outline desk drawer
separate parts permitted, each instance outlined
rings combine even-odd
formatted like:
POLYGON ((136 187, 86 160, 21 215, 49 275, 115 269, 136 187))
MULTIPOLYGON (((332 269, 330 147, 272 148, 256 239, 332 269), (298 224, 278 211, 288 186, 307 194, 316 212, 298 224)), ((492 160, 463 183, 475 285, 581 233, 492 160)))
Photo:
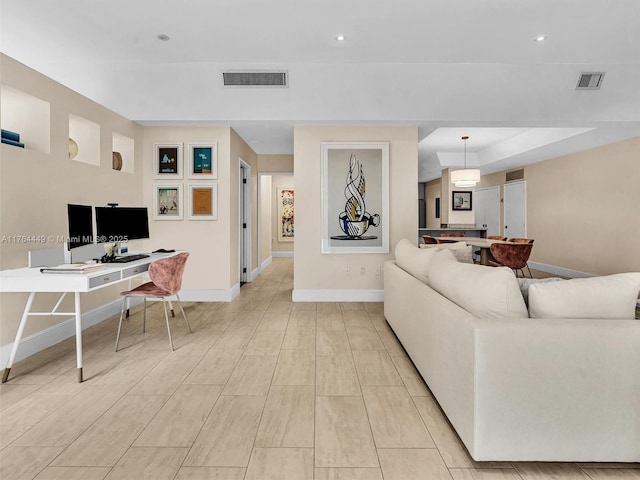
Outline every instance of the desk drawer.
POLYGON ((95 277, 89 279, 89 289, 94 288, 109 284, 120 280, 120 272, 113 272, 111 273, 102 275, 95 277))
POLYGON ((138 275, 148 271, 148 266, 149 268, 150 263, 146 263, 146 264, 129 267, 123 270, 122 275, 122 279, 124 279, 138 275))

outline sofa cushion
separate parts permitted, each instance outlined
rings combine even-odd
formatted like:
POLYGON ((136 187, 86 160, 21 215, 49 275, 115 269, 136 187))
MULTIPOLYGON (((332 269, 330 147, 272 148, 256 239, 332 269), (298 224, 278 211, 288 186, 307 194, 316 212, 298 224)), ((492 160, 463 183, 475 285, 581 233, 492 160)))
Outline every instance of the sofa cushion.
POLYGON ((467 245, 463 240, 458 242, 445 243, 435 244, 421 244, 419 248, 428 249, 445 250, 450 250, 454 255, 459 262, 468 263, 473 263, 473 255, 472 246, 467 245))
POLYGON ((547 278, 517 278, 518 283, 520 287, 522 295, 526 305, 528 305, 528 293, 530 285, 540 283, 546 283, 556 281, 561 281, 564 279, 557 277, 549 277, 547 278))
POLYGON ((511 269, 504 267, 492 267, 462 263, 458 263, 451 251, 441 249, 429 264, 428 275, 431 287, 450 300, 479 318, 527 318, 528 314, 517 280, 511 269))
POLYGON ((640 289, 640 272, 631 272, 598 277, 570 279, 565 281, 530 285, 529 290, 529 310, 531 318, 558 318, 611 319, 634 319, 636 303, 640 289))
POLYGON ((396 244, 395 253, 396 262, 398 266, 424 283, 429 283, 428 272, 428 266, 431 261, 437 252, 436 250, 421 249, 406 239, 402 239, 396 244))

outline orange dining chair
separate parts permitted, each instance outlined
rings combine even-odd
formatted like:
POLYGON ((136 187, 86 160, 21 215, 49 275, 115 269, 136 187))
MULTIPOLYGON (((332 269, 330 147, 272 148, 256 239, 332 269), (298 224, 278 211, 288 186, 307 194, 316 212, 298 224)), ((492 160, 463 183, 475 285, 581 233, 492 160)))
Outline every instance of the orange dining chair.
POLYGON ((465 237, 465 234, 462 232, 449 232, 447 233, 443 233, 439 236, 442 237, 448 237, 452 239, 450 240, 439 240, 439 243, 453 243, 459 240, 455 240, 461 237, 465 237))
POLYGON ((118 352, 118 347, 125 307, 128 297, 141 297, 144 299, 143 322, 143 333, 146 329, 146 314, 147 298, 151 298, 162 299, 170 346, 172 351, 174 350, 166 304, 166 300, 170 297, 175 296, 190 333, 192 332, 181 303, 178 294, 181 288, 182 279, 186 263, 189 253, 185 252, 173 256, 156 260, 149 265, 148 273, 151 281, 137 287, 128 291, 120 292, 124 299, 118 329, 115 347, 115 351, 118 352))
POLYGON ((437 244, 439 243, 437 239, 436 238, 429 235, 423 235, 422 238, 424 243, 427 244, 437 244))
POLYGON ((514 243, 519 243, 532 244, 534 243, 534 239, 522 238, 511 238, 507 241, 514 243))
MULTIPOLYGON (((489 240, 498 240, 505 241, 506 239, 507 238, 501 235, 488 235, 486 238, 489 240)), ((479 259, 481 250, 479 249, 473 251, 474 261, 479 259)))
POLYGON ((489 260, 489 265, 498 266, 506 266, 512 269, 517 277, 517 272, 521 271, 524 278, 524 273, 523 268, 528 267, 530 278, 532 276, 527 264, 533 245, 530 243, 495 243, 490 246, 490 252, 494 259, 489 260))

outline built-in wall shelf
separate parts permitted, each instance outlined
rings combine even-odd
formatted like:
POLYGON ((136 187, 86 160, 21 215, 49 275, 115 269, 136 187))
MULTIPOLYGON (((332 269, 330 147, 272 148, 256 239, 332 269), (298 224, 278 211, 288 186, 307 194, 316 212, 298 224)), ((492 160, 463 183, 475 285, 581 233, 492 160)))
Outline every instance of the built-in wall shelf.
POLYGON ((135 144, 133 139, 124 135, 115 132, 113 133, 112 148, 112 169, 128 173, 134 173, 134 156, 135 144))
POLYGON ((69 158, 75 161, 100 166, 100 125, 77 115, 69 114, 69 158))
MULTIPOLYGON (((19 143, 23 143, 25 149, 34 150, 46 154, 50 154, 50 103, 12 87, 0 85, 0 120, 2 129, 19 134, 19 143)), ((21 147, 10 145, 2 144, 10 148, 18 149, 21 147)))

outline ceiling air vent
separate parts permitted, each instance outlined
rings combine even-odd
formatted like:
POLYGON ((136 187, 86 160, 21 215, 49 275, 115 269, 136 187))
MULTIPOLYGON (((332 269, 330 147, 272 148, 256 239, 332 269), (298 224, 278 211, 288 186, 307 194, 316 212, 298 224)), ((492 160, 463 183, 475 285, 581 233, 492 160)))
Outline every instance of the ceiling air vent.
POLYGON ((520 180, 524 179, 524 169, 521 169, 512 171, 506 173, 506 180, 507 182, 516 180, 520 180))
POLYGON ((287 87, 287 77, 288 75, 286 71, 228 71, 223 73, 223 78, 224 86, 262 87, 287 87))
POLYGON ((577 85, 575 90, 591 90, 600 89, 605 73, 606 72, 582 72, 579 77, 577 85))

